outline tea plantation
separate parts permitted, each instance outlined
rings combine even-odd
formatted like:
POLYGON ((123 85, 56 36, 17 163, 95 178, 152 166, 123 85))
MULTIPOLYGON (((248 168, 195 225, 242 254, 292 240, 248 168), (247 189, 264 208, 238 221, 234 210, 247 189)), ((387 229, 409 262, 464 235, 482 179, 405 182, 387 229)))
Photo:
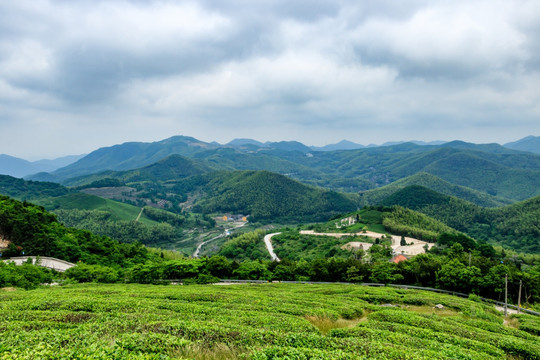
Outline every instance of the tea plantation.
POLYGON ((492 306, 466 299, 421 291, 390 288, 372 288, 354 285, 268 284, 168 286, 164 285, 116 284, 110 285, 84 284, 44 287, 33 290, 0 291, 0 359, 290 359, 540 359, 540 318, 529 315, 517 315, 504 319, 492 306), (443 304, 443 309, 433 308, 437 304, 443 304))

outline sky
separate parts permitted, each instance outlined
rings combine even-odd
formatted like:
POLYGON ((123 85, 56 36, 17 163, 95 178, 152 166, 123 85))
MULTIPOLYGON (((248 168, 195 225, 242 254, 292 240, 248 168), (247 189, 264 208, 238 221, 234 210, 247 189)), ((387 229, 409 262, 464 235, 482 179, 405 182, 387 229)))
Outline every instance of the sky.
POLYGON ((461 140, 478 143, 509 142, 530 135, 540 135, 540 2, 536 0, 444 0, 409 1, 365 0, 196 0, 192 1, 114 0, 0 0, 0 152, 30 160, 86 153, 101 147, 132 141, 156 141, 176 135, 191 136, 204 141, 225 143, 235 138, 251 138, 261 141, 297 140, 309 145, 323 146, 345 139, 365 145, 404 140, 461 140))

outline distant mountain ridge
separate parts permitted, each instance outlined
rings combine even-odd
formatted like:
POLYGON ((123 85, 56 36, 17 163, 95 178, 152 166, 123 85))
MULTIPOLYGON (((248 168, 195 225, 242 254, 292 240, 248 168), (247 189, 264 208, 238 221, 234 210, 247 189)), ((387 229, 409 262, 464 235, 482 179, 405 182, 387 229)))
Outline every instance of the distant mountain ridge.
POLYGON ((540 154, 540 136, 528 136, 514 142, 505 143, 504 146, 511 149, 530 152, 540 154))
MULTIPOLYGON (((495 202, 520 201, 540 194, 540 156, 531 153, 515 150, 496 144, 474 144, 461 141, 454 141, 436 145, 419 145, 411 142, 375 147, 365 147, 347 150, 316 151, 300 142, 287 141, 261 143, 251 139, 236 139, 225 145, 204 142, 187 136, 176 136, 152 143, 131 142, 99 149, 72 164, 48 174, 38 174, 30 179, 53 181, 69 184, 74 182, 66 180, 108 171, 127 171, 152 165, 172 155, 193 159, 215 170, 266 170, 281 174, 308 184, 340 191, 358 192, 380 187, 421 172, 433 175, 449 183, 472 189, 492 197, 495 202)), ((349 142, 340 142, 344 146, 357 146, 349 142)), ((477 203, 482 196, 476 193, 477 203)), ((469 192, 470 199, 475 197, 469 192)))
POLYGON ((22 178, 26 176, 42 172, 50 172, 70 164, 84 157, 86 155, 74 155, 57 158, 52 160, 44 159, 32 162, 4 154, 0 154, 0 175, 7 175, 22 178))

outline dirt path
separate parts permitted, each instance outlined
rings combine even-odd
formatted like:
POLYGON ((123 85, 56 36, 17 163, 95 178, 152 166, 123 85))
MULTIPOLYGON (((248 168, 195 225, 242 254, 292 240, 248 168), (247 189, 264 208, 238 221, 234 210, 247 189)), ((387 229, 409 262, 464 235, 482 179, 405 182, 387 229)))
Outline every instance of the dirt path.
MULTIPOLYGON (((510 314, 518 314, 517 309, 507 308, 507 313, 510 314)), ((504 313, 504 307, 502 306, 497 305, 495 306, 497 310, 504 313)))
POLYGON ((140 212, 137 217, 135 221, 136 222, 138 222, 144 210, 144 208, 145 207, 141 208, 140 212))
POLYGON ((280 260, 275 253, 272 246, 271 239, 273 236, 281 234, 280 232, 276 233, 269 234, 264 237, 264 241, 267 249, 271 257, 272 261, 276 261, 279 262, 280 260))

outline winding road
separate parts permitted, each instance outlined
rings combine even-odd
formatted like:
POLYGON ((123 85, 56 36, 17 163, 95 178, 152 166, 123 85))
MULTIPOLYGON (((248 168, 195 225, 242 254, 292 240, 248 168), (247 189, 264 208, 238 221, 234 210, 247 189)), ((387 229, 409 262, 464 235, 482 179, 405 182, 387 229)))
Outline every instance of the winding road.
POLYGON ((277 232, 279 233, 275 233, 269 234, 264 237, 264 241, 267 249, 271 257, 272 261, 276 261, 279 262, 280 260, 274 252, 273 247, 271 241, 271 239, 273 236, 281 234, 281 232, 277 232))
POLYGON ((199 258, 199 254, 202 247, 208 243, 220 238, 230 235, 230 232, 233 230, 243 226, 247 224, 247 222, 245 222, 241 224, 234 227, 230 229, 225 229, 223 233, 203 242, 198 245, 195 251, 192 256, 194 258, 199 258))

